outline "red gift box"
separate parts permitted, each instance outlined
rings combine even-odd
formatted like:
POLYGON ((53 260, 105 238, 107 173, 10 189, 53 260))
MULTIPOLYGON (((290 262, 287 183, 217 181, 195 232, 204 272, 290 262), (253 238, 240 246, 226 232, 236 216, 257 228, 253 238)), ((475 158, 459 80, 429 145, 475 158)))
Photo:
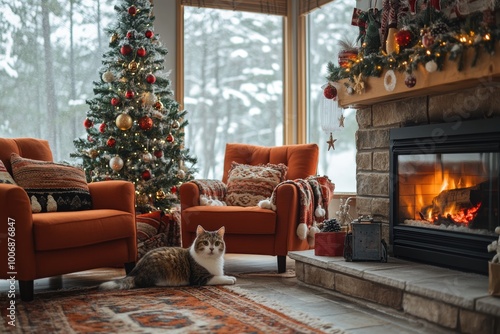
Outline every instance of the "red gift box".
POLYGON ((343 256, 345 237, 347 232, 321 232, 315 234, 315 255, 320 256, 343 256))

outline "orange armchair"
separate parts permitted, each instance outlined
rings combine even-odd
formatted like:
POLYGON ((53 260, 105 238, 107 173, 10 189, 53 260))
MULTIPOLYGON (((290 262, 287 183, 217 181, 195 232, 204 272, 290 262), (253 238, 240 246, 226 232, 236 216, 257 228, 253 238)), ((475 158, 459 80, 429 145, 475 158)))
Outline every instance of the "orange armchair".
MULTIPOLYGON (((299 196, 297 188, 292 184, 280 184, 276 190, 276 211, 261 208, 257 206, 244 207, 236 206, 206 206, 200 205, 200 192, 198 186, 193 182, 186 182, 180 186, 182 244, 185 248, 192 243, 196 235, 196 227, 200 225, 209 230, 215 230, 225 225, 225 240, 227 253, 256 254, 277 256, 278 272, 284 272, 286 268, 286 258, 288 251, 310 249, 307 240, 300 240, 296 233, 299 217, 299 196)), ((288 145, 276 147, 266 147, 242 144, 227 144, 226 147, 222 182, 227 185, 228 175, 232 162, 250 165, 255 165, 271 163, 276 164, 282 163, 288 166, 287 180, 303 179, 316 174, 318 161, 319 150, 317 144, 308 144, 288 145)))
MULTIPOLYGON (((32 213, 30 200, 24 189, 17 185, 0 183, 0 278, 19 281, 21 300, 30 301, 34 296, 34 279, 42 278, 101 267, 125 264, 126 271, 130 271, 135 265, 137 254, 135 212, 135 189, 132 183, 124 181, 106 181, 88 184, 92 201, 92 209, 79 211, 32 213)), ((0 159, 4 164, 8 172, 12 173, 10 158, 13 152, 24 158, 46 161, 52 161, 52 155, 48 141, 30 138, 6 139, 0 138, 0 159)))

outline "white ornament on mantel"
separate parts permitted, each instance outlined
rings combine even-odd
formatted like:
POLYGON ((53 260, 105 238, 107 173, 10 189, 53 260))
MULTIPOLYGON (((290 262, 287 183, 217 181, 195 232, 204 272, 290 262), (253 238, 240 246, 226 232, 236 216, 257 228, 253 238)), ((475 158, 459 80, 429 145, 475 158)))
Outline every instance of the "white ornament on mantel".
POLYGON ((438 65, 437 64, 434 60, 429 60, 425 65, 425 69, 430 73, 434 72, 438 69, 438 65))
POLYGON ((386 72, 384 79, 384 86, 386 90, 387 91, 391 92, 395 89, 397 81, 395 74, 395 72, 391 69, 386 72))

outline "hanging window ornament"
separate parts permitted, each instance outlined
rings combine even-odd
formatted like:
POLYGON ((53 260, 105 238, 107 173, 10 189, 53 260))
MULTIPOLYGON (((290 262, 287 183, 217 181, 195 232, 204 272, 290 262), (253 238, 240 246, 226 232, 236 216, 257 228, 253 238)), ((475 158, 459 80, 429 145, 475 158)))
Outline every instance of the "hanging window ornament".
POLYGON ((323 95, 323 104, 321 112, 321 126, 323 131, 327 134, 329 134, 329 138, 327 142, 329 151, 331 148, 335 149, 334 144, 337 140, 333 138, 333 132, 343 130, 344 126, 344 122, 345 118, 343 114, 343 109, 339 106, 338 101, 333 99, 329 99, 323 95))
POLYGON ((329 140, 327 142, 328 146, 328 150, 329 152, 330 148, 334 148, 332 149, 335 150, 335 146, 334 145, 337 140, 338 139, 334 139, 332 133, 330 132, 329 140))
POLYGON ((392 70, 388 70, 385 75, 384 80, 384 86, 386 90, 390 92, 394 90, 397 82, 395 74, 396 73, 392 70))

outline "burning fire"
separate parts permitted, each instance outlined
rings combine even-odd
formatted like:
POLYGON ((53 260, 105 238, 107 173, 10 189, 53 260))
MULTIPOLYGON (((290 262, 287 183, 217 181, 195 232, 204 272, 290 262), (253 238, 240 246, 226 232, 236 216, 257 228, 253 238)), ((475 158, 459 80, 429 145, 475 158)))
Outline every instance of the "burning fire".
POLYGON ((474 201, 474 193, 477 189, 478 180, 474 177, 461 177, 457 180, 452 177, 448 171, 441 175, 436 175, 436 179, 443 179, 442 184, 435 185, 437 193, 432 200, 432 204, 425 203, 424 196, 421 192, 417 194, 416 203, 422 208, 419 214, 421 219, 424 219, 432 223, 439 223, 440 221, 447 220, 458 225, 468 226, 476 217, 482 203, 474 201))

